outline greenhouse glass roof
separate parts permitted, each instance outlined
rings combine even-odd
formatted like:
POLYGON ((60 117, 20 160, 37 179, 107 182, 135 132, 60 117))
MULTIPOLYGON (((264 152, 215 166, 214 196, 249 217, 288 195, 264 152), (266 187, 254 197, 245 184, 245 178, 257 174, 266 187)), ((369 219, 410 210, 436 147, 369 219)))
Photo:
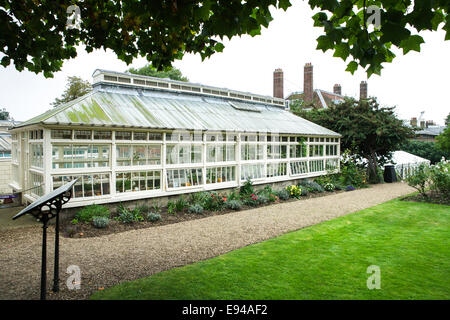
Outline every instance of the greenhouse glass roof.
POLYGON ((247 132, 267 132, 293 134, 312 135, 341 136, 339 134, 292 114, 283 108, 269 103, 257 103, 226 97, 217 97, 200 93, 196 93, 168 90, 161 88, 143 88, 129 84, 116 84, 100 81, 95 83, 93 91, 86 95, 63 105, 57 107, 27 121, 23 122, 15 128, 36 124, 55 125, 76 125, 157 129, 201 130, 247 132))

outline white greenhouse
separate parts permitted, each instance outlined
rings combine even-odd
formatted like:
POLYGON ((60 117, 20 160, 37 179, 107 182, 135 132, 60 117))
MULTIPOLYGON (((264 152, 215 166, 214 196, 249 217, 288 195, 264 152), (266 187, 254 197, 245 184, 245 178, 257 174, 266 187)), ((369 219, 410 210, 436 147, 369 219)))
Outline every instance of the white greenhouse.
POLYGON ((65 206, 74 207, 94 203, 116 202, 174 195, 184 193, 238 187, 249 178, 256 184, 274 183, 322 175, 331 170, 339 170, 340 146, 340 135, 334 132, 294 115, 285 109, 285 101, 281 99, 196 84, 101 70, 96 70, 93 75, 93 91, 86 95, 22 123, 12 129, 12 180, 9 186, 18 192, 22 192, 22 202, 30 202, 75 178, 79 179, 73 190, 73 199, 65 206))

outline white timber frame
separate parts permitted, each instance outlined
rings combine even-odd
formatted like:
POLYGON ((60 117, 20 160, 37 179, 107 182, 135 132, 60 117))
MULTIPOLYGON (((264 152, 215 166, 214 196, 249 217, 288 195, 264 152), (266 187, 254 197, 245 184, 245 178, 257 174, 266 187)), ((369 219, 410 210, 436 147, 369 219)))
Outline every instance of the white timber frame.
POLYGON ((319 176, 339 171, 340 147, 340 139, 335 136, 329 136, 268 133, 226 132, 174 130, 157 130, 141 128, 34 125, 12 129, 12 180, 9 186, 18 192, 23 192, 23 201, 32 202, 42 195, 50 192, 61 184, 69 181, 74 177, 84 177, 77 184, 73 199, 64 207, 76 207, 96 203, 96 204, 152 198, 202 191, 232 188, 241 186, 250 175, 254 184, 272 183, 319 176), (121 148, 131 150, 144 147, 147 157, 141 158, 133 154, 128 165, 118 165, 118 149, 121 148), (56 130, 70 130, 64 138, 55 137, 56 130), (150 157, 150 149, 155 155, 158 145, 160 152, 159 162, 150 157), (174 145, 177 151, 171 153, 176 159, 168 157, 167 153, 174 145), (119 141, 118 136, 122 138, 131 132, 131 139, 119 141), (159 136, 161 140, 149 140, 159 136), (106 136, 107 139, 93 138, 106 136), (177 175, 178 182, 174 183, 177 175), (134 162, 146 162, 140 164, 134 162))

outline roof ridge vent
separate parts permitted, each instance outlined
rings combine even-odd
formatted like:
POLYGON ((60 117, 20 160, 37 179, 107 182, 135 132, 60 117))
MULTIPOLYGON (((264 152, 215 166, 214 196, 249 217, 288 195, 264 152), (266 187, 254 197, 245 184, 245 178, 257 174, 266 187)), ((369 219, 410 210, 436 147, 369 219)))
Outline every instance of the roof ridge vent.
POLYGON ((146 88, 179 92, 187 92, 197 94, 250 102, 274 105, 281 108, 285 108, 285 99, 279 98, 275 98, 268 96, 258 95, 250 93, 227 89, 187 82, 173 80, 133 74, 116 72, 97 69, 93 75, 93 85, 95 86, 101 83, 130 86, 140 88, 146 88))

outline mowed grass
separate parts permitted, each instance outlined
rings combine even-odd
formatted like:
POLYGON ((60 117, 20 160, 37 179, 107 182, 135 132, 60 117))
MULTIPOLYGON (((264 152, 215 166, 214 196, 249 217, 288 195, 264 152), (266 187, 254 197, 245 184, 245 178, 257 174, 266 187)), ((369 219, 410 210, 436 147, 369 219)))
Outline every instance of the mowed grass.
POLYGON ((234 251, 205 261, 159 273, 146 278, 121 284, 94 294, 91 299, 450 299, 450 207, 446 206, 393 200, 386 203, 234 251), (379 265, 381 273, 381 289, 368 290, 367 285, 367 268, 372 265, 379 265))

